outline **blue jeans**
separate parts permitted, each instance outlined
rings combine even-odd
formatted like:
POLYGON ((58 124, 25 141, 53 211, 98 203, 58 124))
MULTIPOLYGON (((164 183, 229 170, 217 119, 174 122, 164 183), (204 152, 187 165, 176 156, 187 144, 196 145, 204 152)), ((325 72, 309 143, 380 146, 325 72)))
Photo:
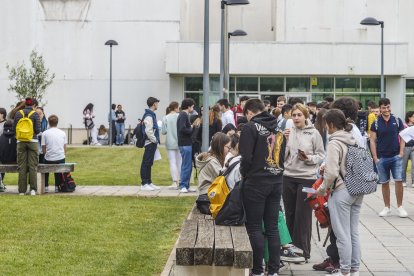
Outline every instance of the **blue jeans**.
POLYGON ((123 123, 116 123, 116 144, 119 145, 124 144, 124 138, 125 128, 125 124, 123 123))
POLYGON ((390 178, 390 171, 395 181, 402 181, 402 159, 400 156, 396 155, 397 156, 389 157, 381 157, 377 163, 376 162, 377 171, 378 169, 379 180, 379 184, 384 184, 389 182, 390 178))
POLYGON ((187 190, 190 186, 190 181, 192 170, 192 146, 180 146, 179 148, 182 159, 181 170, 179 188, 187 188, 187 190))

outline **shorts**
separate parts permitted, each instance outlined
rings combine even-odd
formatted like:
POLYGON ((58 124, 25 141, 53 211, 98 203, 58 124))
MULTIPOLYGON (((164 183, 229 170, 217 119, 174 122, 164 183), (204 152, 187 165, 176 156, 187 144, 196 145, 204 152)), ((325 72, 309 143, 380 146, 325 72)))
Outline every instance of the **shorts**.
POLYGON ((389 182, 390 180, 390 171, 395 181, 402 181, 402 158, 398 155, 395 156, 391 157, 384 157, 380 158, 376 165, 378 171, 379 179, 379 184, 384 184, 389 182))

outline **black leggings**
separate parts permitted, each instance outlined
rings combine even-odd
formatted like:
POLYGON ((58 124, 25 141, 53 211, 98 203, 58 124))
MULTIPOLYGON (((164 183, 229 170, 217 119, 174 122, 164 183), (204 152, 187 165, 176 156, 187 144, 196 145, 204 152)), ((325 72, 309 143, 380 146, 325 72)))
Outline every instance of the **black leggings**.
POLYGON ((278 226, 278 213, 280 206, 282 187, 282 177, 275 177, 275 181, 271 184, 258 181, 247 179, 244 184, 243 193, 243 199, 246 215, 246 226, 253 252, 253 274, 259 274, 263 273, 263 263, 265 236, 268 241, 269 253, 269 274, 278 273, 280 262, 280 242, 278 226), (262 226, 262 222, 264 222, 265 229, 265 233, 263 233, 262 226))

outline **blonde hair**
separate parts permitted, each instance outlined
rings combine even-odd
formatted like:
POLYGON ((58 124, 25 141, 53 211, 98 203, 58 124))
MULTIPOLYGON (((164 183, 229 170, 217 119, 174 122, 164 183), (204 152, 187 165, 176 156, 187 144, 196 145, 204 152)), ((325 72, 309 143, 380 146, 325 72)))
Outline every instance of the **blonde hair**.
POLYGON ((306 119, 310 118, 309 117, 309 111, 307 107, 304 104, 298 103, 293 106, 291 111, 292 113, 296 110, 298 110, 302 112, 306 119))

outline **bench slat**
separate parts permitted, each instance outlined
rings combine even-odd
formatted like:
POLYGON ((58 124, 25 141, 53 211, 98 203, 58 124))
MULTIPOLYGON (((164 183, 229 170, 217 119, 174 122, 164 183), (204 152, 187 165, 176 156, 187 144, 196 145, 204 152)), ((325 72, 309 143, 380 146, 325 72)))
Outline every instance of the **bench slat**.
POLYGON ((230 227, 226 226, 221 226, 215 225, 215 238, 214 261, 215 266, 233 266, 234 256, 234 252, 232 239, 231 234, 230 227))
POLYGON ((182 230, 179 237, 179 240, 176 247, 176 265, 189 266, 194 265, 194 247, 196 242, 197 236, 197 220, 185 220, 183 224, 182 230))
POLYGON ((200 212, 197 208, 195 204, 190 214, 188 219, 192 219, 198 221, 196 220, 203 219, 205 215, 200 213, 200 212))
MULTIPOLYGON (((56 173, 73 172, 74 170, 75 164, 73 163, 69 163, 65 164, 38 164, 37 168, 37 172, 40 173, 56 173)), ((0 164, 0 172, 11 173, 17 173, 18 171, 18 165, 16 164, 0 164)))
POLYGON ((208 220, 200 219, 198 222, 198 228, 197 241, 195 245, 194 252, 194 265, 212 265, 213 260, 214 242, 214 224, 212 220, 208 220))
POLYGON ((250 242, 245 226, 231 226, 231 231, 234 249, 234 262, 233 266, 237 268, 252 268, 253 264, 253 257, 252 250, 250 242))

